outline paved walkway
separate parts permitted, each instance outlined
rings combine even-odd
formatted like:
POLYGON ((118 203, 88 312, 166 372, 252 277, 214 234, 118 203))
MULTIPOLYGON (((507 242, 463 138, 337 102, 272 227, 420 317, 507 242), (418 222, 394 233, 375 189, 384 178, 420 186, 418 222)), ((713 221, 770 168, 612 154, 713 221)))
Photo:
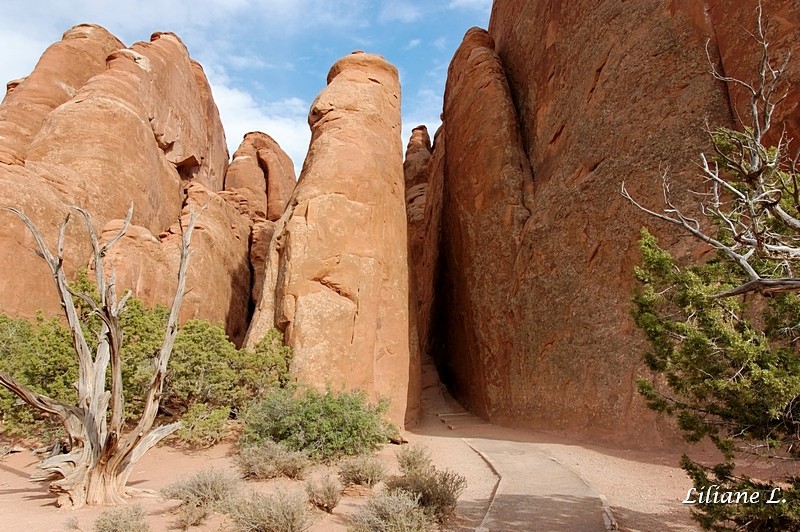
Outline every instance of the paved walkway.
POLYGON ((408 430, 411 441, 421 441, 433 451, 437 462, 467 476, 468 488, 460 500, 458 510, 460 520, 451 527, 459 531, 475 530, 479 532, 537 531, 602 532, 616 529, 616 524, 604 497, 572 470, 537 449, 536 444, 517 441, 504 437, 514 433, 508 429, 498 429, 505 439, 490 436, 493 426, 466 412, 442 390, 433 366, 423 365, 423 418, 418 427, 408 430))

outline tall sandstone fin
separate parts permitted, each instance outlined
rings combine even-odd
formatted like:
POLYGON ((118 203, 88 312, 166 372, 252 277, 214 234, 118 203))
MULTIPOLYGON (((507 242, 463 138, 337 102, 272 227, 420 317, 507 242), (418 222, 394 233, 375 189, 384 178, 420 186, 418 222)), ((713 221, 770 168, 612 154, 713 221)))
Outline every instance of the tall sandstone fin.
POLYGON ((312 137, 307 158, 288 208, 277 223, 267 259, 264 290, 246 341, 253 346, 273 325, 284 331, 286 343, 294 349, 293 373, 299 381, 316 386, 362 388, 373 398, 389 397, 391 419, 402 425, 406 413, 409 366, 407 239, 403 175, 403 155, 400 134, 400 91, 397 70, 379 56, 356 52, 339 60, 329 71, 328 84, 313 103, 309 115, 312 137))
MULTIPOLYGON (((657 0, 585 2, 568 6, 562 2, 510 0, 494 4, 488 33, 470 29, 451 63, 445 96, 442 150, 436 141, 432 160, 444 159, 439 270, 432 332, 420 339, 438 361, 442 376, 465 406, 494 421, 524 427, 564 431, 629 445, 656 445, 673 438, 671 428, 660 426, 635 392, 635 379, 644 369, 640 359, 645 346, 629 316, 633 266, 639 262, 637 243, 640 227, 649 226, 678 253, 703 253, 697 246, 638 212, 619 193, 621 181, 644 202, 658 206, 662 172, 668 168, 676 189, 684 189, 696 171, 692 163, 708 145, 703 123, 732 125, 726 88, 709 76, 704 44, 714 33, 702 3, 657 0)), ((432 198, 429 182, 426 201, 432 198)))

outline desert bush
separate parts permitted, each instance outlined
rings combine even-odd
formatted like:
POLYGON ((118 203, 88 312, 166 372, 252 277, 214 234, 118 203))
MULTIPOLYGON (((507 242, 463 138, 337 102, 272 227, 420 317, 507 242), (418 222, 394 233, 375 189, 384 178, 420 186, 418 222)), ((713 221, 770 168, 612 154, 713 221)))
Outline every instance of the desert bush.
POLYGON ((180 504, 178 511, 178 524, 185 528, 199 524, 212 512, 223 507, 224 503, 239 493, 241 484, 238 478, 224 471, 211 469, 201 471, 191 477, 185 478, 167 486, 161 490, 162 498, 169 500, 178 500, 180 504))
POLYGON ((222 440, 227 434, 226 426, 230 413, 230 408, 226 406, 213 408, 204 403, 192 405, 181 418, 181 426, 174 435, 181 440, 192 445, 205 446, 211 446, 222 440))
POLYGON ((413 445, 401 447, 396 454, 400 471, 404 474, 408 474, 417 471, 424 471, 433 467, 429 452, 422 444, 414 444, 413 445))
POLYGON ((370 498, 365 506, 353 519, 349 531, 354 532, 427 532, 436 529, 436 525, 425 513, 419 505, 419 496, 410 493, 402 490, 383 491, 370 498))
POLYGON ((101 513, 96 520, 93 529, 94 532, 148 532, 150 528, 146 520, 146 515, 143 509, 140 505, 125 505, 108 509, 101 513))
POLYGON ((316 507, 328 513, 332 513, 334 508, 337 506, 341 498, 343 488, 339 481, 330 475, 327 475, 318 481, 311 480, 306 482, 306 492, 311 503, 316 507))
POLYGON ((274 495, 264 495, 253 493, 248 497, 232 499, 226 505, 226 512, 234 523, 234 530, 238 532, 301 532, 307 530, 311 525, 311 518, 307 499, 304 494, 297 492, 281 492, 274 495))
POLYGON ((302 479, 311 462, 303 451, 292 451, 282 444, 267 440, 260 444, 242 447, 237 456, 237 463, 245 478, 268 479, 283 476, 294 479, 302 479))
POLYGON ((345 485, 355 484, 371 487, 378 483, 386 477, 386 471, 384 465, 374 457, 369 455, 359 455, 344 460, 339 466, 339 477, 345 485))
POLYGON ((329 389, 324 392, 309 388, 301 390, 273 389, 262 399, 251 405, 244 418, 245 426, 241 441, 245 446, 271 440, 284 443, 292 450, 305 450, 311 458, 319 460, 330 460, 349 455, 357 455, 372 451, 385 442, 397 430, 382 418, 389 406, 385 400, 376 405, 369 404, 365 392, 359 390, 335 392, 329 389))
POLYGON ((400 450, 397 454, 402 476, 394 476, 388 479, 387 486, 390 490, 401 490, 415 495, 420 506, 426 514, 438 522, 443 523, 449 519, 454 513, 458 499, 466 487, 466 478, 459 474, 448 470, 440 471, 434 466, 426 449, 420 446, 412 446, 400 450))
MULTIPOLYGON (((199 320, 191 320, 183 326, 176 339, 165 382, 161 408, 172 415, 179 416, 195 408, 187 422, 197 427, 182 433, 196 444, 197 432, 210 429, 215 422, 217 427, 222 414, 216 410, 211 416, 195 405, 205 404, 212 411, 226 406, 236 415, 250 401, 272 387, 283 386, 288 382, 291 349, 282 345, 282 333, 272 328, 253 349, 237 349, 228 339, 221 327, 199 320)), ((47 319, 40 312, 34 321, 0 315, 0 370, 16 380, 49 397, 70 404, 76 401, 77 361, 69 329, 57 318, 47 319)), ((120 319, 124 342, 121 348, 123 387, 125 391, 125 414, 128 419, 136 418, 141 414, 147 387, 153 374, 153 354, 160 348, 169 311, 164 305, 150 308, 137 298, 130 298, 120 319)), ((6 434, 30 436, 58 426, 46 416, 24 403, 3 387, 0 387, 0 421, 6 434)), ((98 319, 82 300, 77 300, 76 308, 83 323, 87 344, 93 349, 97 344, 92 332, 99 329, 98 319)), ((93 282, 84 269, 70 285, 70 289, 99 297, 93 282)))
MULTIPOLYGON (((36 392, 72 405, 77 399, 77 394, 73 384, 78 378, 74 352, 68 330, 56 318, 46 319, 40 312, 34 321, 0 315, 0 370, 25 383, 36 392)), ((5 434, 26 436, 56 426, 55 422, 18 398, 4 387, 0 387, 0 418, 5 434)))

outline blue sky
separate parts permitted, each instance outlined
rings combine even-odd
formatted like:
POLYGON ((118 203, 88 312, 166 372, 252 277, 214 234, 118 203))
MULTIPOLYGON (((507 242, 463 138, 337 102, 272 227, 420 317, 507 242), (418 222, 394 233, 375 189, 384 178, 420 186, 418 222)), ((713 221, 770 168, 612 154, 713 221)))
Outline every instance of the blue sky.
POLYGON ((309 138, 306 116, 311 102, 324 85, 327 72, 334 61, 356 49, 381 54, 399 68, 403 90, 404 143, 414 126, 425 123, 432 130, 438 127, 447 66, 464 34, 471 26, 487 27, 492 0, 440 0, 433 2, 417 0, 222 0, 110 2, 99 0, 27 0, 4 5, 0 26, 0 80, 4 82, 29 74, 43 50, 71 26, 85 21, 102 25, 128 45, 147 39, 155 31, 174 31, 184 40, 192 56, 203 64, 222 117, 231 155, 246 131, 261 130, 273 136, 290 155, 300 169, 309 138))

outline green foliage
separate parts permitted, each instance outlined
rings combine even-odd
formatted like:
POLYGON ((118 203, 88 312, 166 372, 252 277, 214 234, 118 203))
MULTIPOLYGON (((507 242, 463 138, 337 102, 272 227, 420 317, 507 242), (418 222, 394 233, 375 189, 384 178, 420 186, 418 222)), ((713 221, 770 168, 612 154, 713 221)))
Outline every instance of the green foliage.
POLYGON ((96 520, 93 528, 94 532, 148 532, 150 528, 146 520, 146 515, 141 505, 127 505, 108 509, 101 513, 96 520))
POLYGON ((800 396, 800 361, 792 338, 778 324, 800 322, 798 295, 792 294, 760 300, 757 308, 749 308, 744 298, 712 296, 746 281, 722 259, 680 268, 665 250, 660 249, 652 236, 644 230, 640 245, 644 261, 635 274, 642 285, 634 297, 633 318, 651 344, 651 350, 644 356, 649 368, 662 376, 672 393, 668 396, 658 392, 652 381, 639 380, 639 389, 653 409, 675 415, 688 440, 698 441, 707 435, 730 460, 739 441, 760 441, 772 449, 798 441, 793 421, 800 412, 795 400, 800 396), (760 308, 767 316, 766 320, 758 318, 760 308), (765 322, 773 325, 767 328, 760 325, 765 322))
MULTIPOLYGON (((68 330, 56 319, 45 319, 40 313, 33 323, 20 318, 11 318, 0 314, 0 370, 27 384, 35 391, 64 402, 73 403, 78 399, 74 384, 77 380, 77 366, 68 330)), ((0 418, 6 433, 28 435, 35 420, 39 420, 39 431, 54 425, 45 425, 43 416, 37 410, 18 399, 14 394, 0 386, 0 418)))
POLYGON ((389 406, 385 400, 376 405, 370 404, 364 392, 358 390, 335 392, 329 389, 324 392, 309 388, 301 390, 283 389, 273 389, 263 398, 252 405, 247 411, 244 419, 245 425, 241 440, 242 445, 256 445, 268 440, 284 443, 289 449, 306 451, 315 460, 332 460, 343 456, 360 454, 372 451, 385 442, 397 430, 382 418, 389 406))
POLYGON ((425 532, 436 529, 436 525, 426 514, 419 505, 419 496, 410 493, 402 490, 391 490, 382 492, 370 498, 365 506, 354 518, 349 529, 352 532, 425 532))
POLYGON ((277 443, 270 440, 241 448, 236 458, 237 463, 245 478, 264 480, 283 476, 294 479, 302 479, 306 470, 310 465, 310 461, 305 453, 301 451, 293 451, 289 449, 282 443, 277 443))
POLYGON ((361 455, 345 459, 339 466, 339 477, 344 484, 349 485, 354 484, 372 487, 386 477, 386 470, 383 464, 373 456, 367 455, 361 455))
MULTIPOLYGON (((800 297, 792 292, 772 297, 714 297, 720 293, 745 283, 747 279, 721 255, 704 264, 680 266, 670 254, 658 246, 654 237, 644 230, 640 241, 643 263, 634 273, 641 284, 634 297, 633 318, 650 343, 650 349, 644 356, 645 363, 659 378, 655 380, 639 378, 638 389, 652 409, 675 416, 688 442, 697 442, 707 436, 725 456, 725 462, 709 470, 685 458, 682 465, 693 480, 698 491, 717 483, 720 491, 769 490, 778 484, 757 482, 734 474, 734 459, 742 449, 767 455, 781 455, 797 459, 800 441, 795 422, 800 411, 800 363, 797 326, 800 322, 800 297)), ((787 479, 785 487, 786 504, 704 504, 693 507, 693 517, 707 530, 800 530, 800 498, 796 479, 787 479)), ((768 261, 764 260, 758 266, 768 269, 768 261)))
POLYGON ((311 525, 311 516, 309 511, 307 498, 300 492, 281 492, 274 495, 264 495, 253 493, 247 498, 237 498, 230 501, 226 506, 226 512, 234 522, 234 530, 238 532, 302 532, 309 529, 311 525))
POLYGON ((181 427, 174 433, 178 439, 191 445, 208 447, 220 442, 227 434, 226 428, 230 413, 230 408, 226 406, 213 408, 204 403, 192 404, 181 418, 181 427))
POLYGON ((328 513, 333 513, 333 510, 338 504, 341 499, 343 488, 339 481, 330 475, 327 475, 317 481, 312 480, 306 481, 306 491, 309 500, 315 507, 328 513))
MULTIPOLYGON (((290 348, 283 346, 281 333, 273 329, 252 349, 237 349, 228 339, 221 327, 198 320, 191 320, 183 326, 176 339, 165 383, 162 408, 174 415, 186 415, 187 426, 177 434, 193 444, 206 445, 216 441, 225 434, 222 425, 229 414, 235 415, 250 401, 273 387, 286 385, 289 380, 290 348)), ((77 363, 69 329, 57 318, 45 319, 40 313, 34 322, 0 315, 0 370, 40 393, 69 404, 76 402, 77 363)), ((122 369, 126 418, 137 418, 141 413, 147 388, 154 372, 153 361, 162 344, 168 309, 162 306, 148 308, 140 300, 130 298, 120 319, 123 334, 122 369)), ((4 431, 10 434, 33 435, 55 427, 43 414, 24 403, 5 388, 0 387, 0 418, 4 431)), ((87 343, 91 346, 97 343, 93 336, 99 328, 98 318, 76 297, 87 343)), ((70 286, 73 291, 97 296, 95 286, 84 270, 70 286)))

